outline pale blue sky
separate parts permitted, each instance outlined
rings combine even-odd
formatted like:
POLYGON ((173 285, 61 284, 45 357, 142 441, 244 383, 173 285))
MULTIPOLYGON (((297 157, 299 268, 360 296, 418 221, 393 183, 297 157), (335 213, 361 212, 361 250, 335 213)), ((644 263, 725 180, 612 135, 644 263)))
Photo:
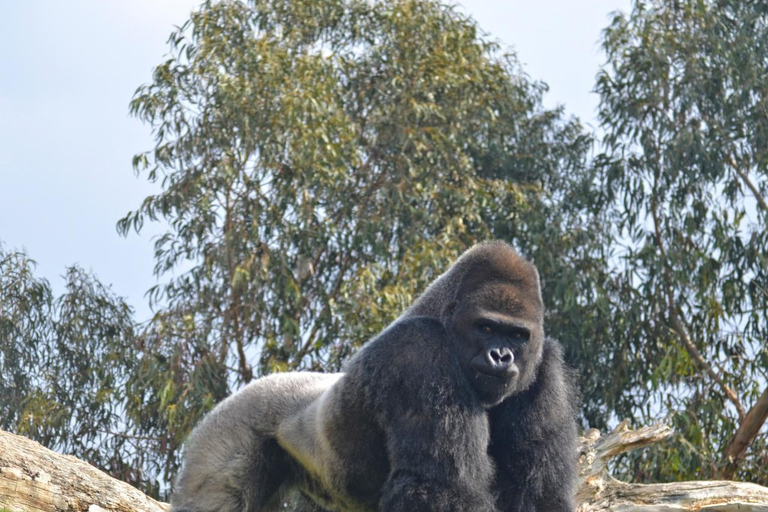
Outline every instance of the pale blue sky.
MULTIPOLYGON (((37 275, 48 278, 59 292, 65 267, 76 263, 93 272, 137 309, 139 320, 150 315, 143 294, 154 283, 151 235, 159 230, 151 226, 139 236, 118 237, 115 222, 154 189, 132 174, 131 159, 135 153, 152 148, 150 129, 128 115, 128 104, 137 86, 150 80, 152 69, 167 52, 166 40, 173 26, 183 23, 198 0, 134 0, 126 1, 68 0, 0 0, 0 219, 0 239, 10 248, 24 248, 38 263, 37 275)), ((597 42, 613 11, 630 9, 630 0, 557 0, 519 1, 467 0, 459 4, 494 38, 515 50, 529 75, 550 84, 546 105, 561 104, 587 124, 592 123, 597 99, 590 91, 602 57, 597 42)))

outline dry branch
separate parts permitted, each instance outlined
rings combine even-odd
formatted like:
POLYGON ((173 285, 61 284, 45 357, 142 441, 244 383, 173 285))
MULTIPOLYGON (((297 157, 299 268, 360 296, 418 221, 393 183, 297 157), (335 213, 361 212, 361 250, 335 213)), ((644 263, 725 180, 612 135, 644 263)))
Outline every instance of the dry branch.
POLYGON ((594 429, 587 432, 583 438, 580 450, 580 469, 581 485, 577 495, 579 503, 578 512, 600 512, 604 511, 627 512, 681 512, 685 511, 728 512, 768 512, 768 488, 748 483, 725 481, 697 481, 660 484, 630 484, 618 481, 608 474, 607 465, 611 457, 656 443, 671 435, 671 428, 661 424, 630 431, 625 420, 608 434, 602 436, 594 429))

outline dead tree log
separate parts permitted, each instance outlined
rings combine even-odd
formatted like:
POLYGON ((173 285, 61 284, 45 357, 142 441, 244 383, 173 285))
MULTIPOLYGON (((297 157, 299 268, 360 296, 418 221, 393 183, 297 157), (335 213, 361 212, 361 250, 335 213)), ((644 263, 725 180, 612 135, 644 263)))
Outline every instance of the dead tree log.
MULTIPOLYGON (((578 492, 579 512, 680 512, 691 511, 714 512, 768 512, 768 488, 753 484, 727 481, 701 481, 660 484, 629 484, 618 481, 608 474, 607 466, 609 459, 617 455, 661 441, 672 433, 666 425, 656 425, 632 431, 624 422, 611 432, 601 436, 597 430, 589 430, 582 439, 580 450, 580 470, 581 484, 578 492)), ((114 479, 90 465, 72 456, 61 455, 25 438, 0 431, 0 511, 4 508, 11 512, 168 512, 169 506, 148 497, 129 485, 114 479)))
POLYGON ((660 441, 671 435, 672 431, 668 426, 660 424, 636 430, 629 430, 626 420, 608 434, 601 436, 599 431, 592 429, 584 434, 580 451, 580 470, 581 484, 577 496, 579 503, 578 512, 681 512, 685 511, 728 512, 768 512, 768 488, 748 483, 728 481, 695 481, 657 484, 630 484, 619 481, 610 476, 607 469, 609 459, 619 454, 641 448, 660 441))
POLYGON ((5 509, 12 512, 166 512, 171 507, 148 497, 133 487, 111 477, 87 463, 72 456, 58 454, 27 438, 0 431, 0 510, 5 509))

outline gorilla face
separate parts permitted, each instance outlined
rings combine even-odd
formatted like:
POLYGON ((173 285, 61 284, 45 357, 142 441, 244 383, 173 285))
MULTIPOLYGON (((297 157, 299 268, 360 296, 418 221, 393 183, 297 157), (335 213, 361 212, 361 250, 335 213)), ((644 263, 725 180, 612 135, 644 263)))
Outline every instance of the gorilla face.
POLYGON ((468 293, 457 301, 448 320, 451 324, 448 333, 452 332, 456 350, 463 371, 484 406, 491 407, 498 404, 511 395, 526 390, 531 383, 541 358, 543 339, 540 310, 524 300, 525 289, 519 282, 485 284, 480 290, 468 293))

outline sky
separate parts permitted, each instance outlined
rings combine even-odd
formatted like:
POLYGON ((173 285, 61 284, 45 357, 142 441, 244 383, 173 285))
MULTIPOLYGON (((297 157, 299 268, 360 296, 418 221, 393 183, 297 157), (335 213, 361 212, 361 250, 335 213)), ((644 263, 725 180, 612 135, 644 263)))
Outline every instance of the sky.
MULTIPOLYGON (((183 24, 199 0, 132 0, 127 2, 87 0, 4 0, 0 22, 0 241, 8 249, 24 249, 37 263, 36 275, 48 279, 57 293, 62 291, 65 267, 76 264, 92 272, 136 309, 138 321, 151 315, 144 293, 154 284, 152 236, 161 233, 161 226, 146 226, 140 235, 118 236, 115 223, 158 188, 135 176, 130 165, 133 154, 153 148, 150 128, 128 114, 128 104, 137 87, 150 81, 153 67, 161 63, 168 50, 167 39, 174 26, 183 24)), ((465 0, 459 3, 460 9, 474 18, 489 37, 517 53, 527 75, 550 85, 544 104, 549 107, 561 104, 585 124, 594 126, 597 97, 591 92, 595 75, 603 61, 599 46, 600 31, 609 23, 611 12, 630 10, 630 0, 505 0, 465 0)))

